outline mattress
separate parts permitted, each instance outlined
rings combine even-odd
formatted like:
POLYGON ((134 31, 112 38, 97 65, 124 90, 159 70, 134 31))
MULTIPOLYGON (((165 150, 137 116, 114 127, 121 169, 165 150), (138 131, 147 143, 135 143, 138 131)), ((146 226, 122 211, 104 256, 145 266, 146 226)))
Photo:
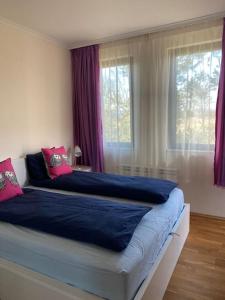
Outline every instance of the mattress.
MULTIPOLYGON (((129 300, 133 299, 141 284, 148 274, 161 249, 183 209, 184 204, 183 193, 180 189, 176 188, 170 194, 168 201, 163 204, 155 205, 149 204, 153 209, 145 215, 135 230, 134 234, 128 246, 124 251, 119 253, 104 249, 100 247, 70 240, 39 232, 6 223, 0 222, 0 257, 9 260, 60 281, 97 295, 103 298, 111 300, 129 300)), ((122 201, 127 202, 128 200, 117 199, 116 201, 122 201)), ((136 203, 133 200, 128 203, 136 203)))

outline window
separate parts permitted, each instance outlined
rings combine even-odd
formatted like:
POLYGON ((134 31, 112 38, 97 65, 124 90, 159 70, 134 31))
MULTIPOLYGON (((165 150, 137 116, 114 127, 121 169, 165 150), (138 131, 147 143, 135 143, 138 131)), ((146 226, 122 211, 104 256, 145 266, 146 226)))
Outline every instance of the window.
POLYGON ((104 138, 107 146, 131 147, 132 143, 132 113, 131 78, 131 58, 122 58, 115 61, 103 61, 101 70, 102 84, 103 115, 103 124, 104 138))
POLYGON ((169 148, 174 149, 207 150, 213 150, 214 146, 215 124, 215 114, 219 76, 221 57, 220 43, 214 43, 214 44, 189 47, 188 52, 186 48, 170 50, 170 71, 169 118, 169 148))

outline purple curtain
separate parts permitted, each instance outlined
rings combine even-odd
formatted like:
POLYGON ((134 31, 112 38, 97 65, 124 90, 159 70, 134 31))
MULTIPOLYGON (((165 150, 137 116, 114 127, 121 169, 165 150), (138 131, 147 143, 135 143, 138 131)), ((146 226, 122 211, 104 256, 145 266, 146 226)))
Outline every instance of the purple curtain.
POLYGON ((225 18, 224 20, 223 27, 222 50, 222 59, 221 64, 220 77, 218 91, 217 103, 216 112, 216 122, 215 139, 216 137, 215 146, 214 169, 214 184, 216 185, 225 187, 225 18))
POLYGON ((82 151, 81 163, 85 165, 90 165, 94 171, 100 172, 104 170, 103 159, 103 144, 102 129, 101 114, 100 91, 100 77, 99 54, 99 46, 96 45, 85 47, 71 50, 72 66, 73 103, 74 145, 79 145, 82 151))

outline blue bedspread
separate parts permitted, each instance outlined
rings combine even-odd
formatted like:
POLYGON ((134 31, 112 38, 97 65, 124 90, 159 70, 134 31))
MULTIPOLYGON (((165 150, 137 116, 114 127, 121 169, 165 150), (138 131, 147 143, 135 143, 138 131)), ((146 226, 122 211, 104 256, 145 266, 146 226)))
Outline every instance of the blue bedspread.
POLYGON ((58 177, 54 179, 36 180, 30 180, 30 182, 33 186, 70 191, 74 192, 100 195, 119 198, 123 198, 140 201, 154 203, 163 203, 167 201, 170 193, 177 185, 176 183, 171 181, 152 178, 135 176, 126 176, 103 173, 87 172, 82 172, 74 171, 72 174, 64 175, 58 177))
POLYGON ((17 225, 71 239, 94 244, 116 251, 121 251, 125 249, 129 243, 135 229, 144 215, 149 212, 151 208, 142 206, 117 203, 111 201, 78 196, 71 196, 37 190, 28 189, 24 189, 24 195, 18 196, 4 202, 0 202, 0 221, 11 223, 17 225))

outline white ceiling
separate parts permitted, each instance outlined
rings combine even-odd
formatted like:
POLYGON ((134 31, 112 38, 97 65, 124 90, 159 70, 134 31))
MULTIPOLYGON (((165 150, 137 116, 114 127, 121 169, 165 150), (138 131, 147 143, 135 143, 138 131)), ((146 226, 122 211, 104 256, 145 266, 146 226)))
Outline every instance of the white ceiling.
POLYGON ((0 16, 54 38, 59 41, 70 47, 85 45, 109 37, 122 35, 128 33, 173 23, 217 13, 225 11, 225 0, 0 0, 0 16))

